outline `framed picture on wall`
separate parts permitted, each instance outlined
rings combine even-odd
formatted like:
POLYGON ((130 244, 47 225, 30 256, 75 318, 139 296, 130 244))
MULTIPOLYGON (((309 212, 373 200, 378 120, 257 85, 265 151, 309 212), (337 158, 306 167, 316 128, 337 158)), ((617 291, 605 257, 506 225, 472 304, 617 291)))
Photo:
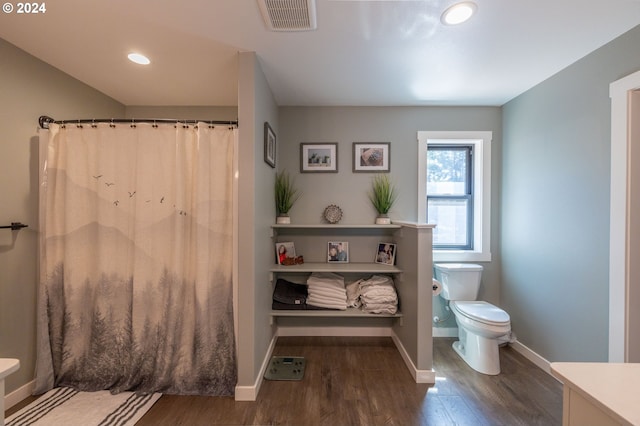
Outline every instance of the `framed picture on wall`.
POLYGON ((390 142, 373 143, 353 142, 353 172, 390 172, 390 142))
POLYGON ((276 166, 276 135, 271 127, 268 122, 264 122, 264 161, 268 164, 273 168, 277 167, 276 166))
POLYGON ((396 248, 396 244, 384 242, 380 242, 377 246, 375 259, 375 263, 390 265, 395 265, 396 248))
POLYGON ((300 173, 323 172, 338 172, 337 143, 300 143, 300 173))
POLYGON ((327 249, 327 261, 330 263, 349 263, 349 242, 328 242, 327 249))

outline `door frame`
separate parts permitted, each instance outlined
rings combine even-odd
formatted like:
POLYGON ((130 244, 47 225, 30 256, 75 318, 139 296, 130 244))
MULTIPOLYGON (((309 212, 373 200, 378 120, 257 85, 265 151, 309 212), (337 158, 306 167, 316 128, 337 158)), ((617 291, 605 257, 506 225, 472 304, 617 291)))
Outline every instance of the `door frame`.
POLYGON ((631 165, 629 159, 630 140, 628 136, 629 118, 630 92, 640 89, 640 70, 610 84, 611 112, 611 165, 610 196, 610 239, 609 262, 609 362, 626 362, 628 358, 628 324, 629 314, 628 293, 630 281, 629 276, 629 246, 627 237, 629 229, 629 201, 628 194, 630 170, 631 165))

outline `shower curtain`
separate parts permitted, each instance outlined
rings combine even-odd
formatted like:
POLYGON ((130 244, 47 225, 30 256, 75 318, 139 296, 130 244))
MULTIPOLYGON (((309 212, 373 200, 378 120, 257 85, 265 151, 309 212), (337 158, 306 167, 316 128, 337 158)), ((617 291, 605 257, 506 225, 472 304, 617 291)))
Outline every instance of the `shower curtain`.
POLYGON ((169 124, 50 125, 41 189, 41 252, 36 379, 35 394, 59 386, 68 386, 87 391, 108 389, 115 393, 127 390, 176 394, 233 395, 237 377, 233 319, 232 250, 232 219, 233 158, 237 130, 224 126, 169 124))

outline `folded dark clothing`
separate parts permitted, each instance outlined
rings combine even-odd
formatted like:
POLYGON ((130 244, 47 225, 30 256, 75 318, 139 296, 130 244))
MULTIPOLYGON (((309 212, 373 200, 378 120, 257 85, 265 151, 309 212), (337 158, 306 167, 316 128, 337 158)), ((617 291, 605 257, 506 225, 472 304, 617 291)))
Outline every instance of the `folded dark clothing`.
POLYGON ((328 308, 318 307, 306 304, 307 303, 301 304, 292 304, 282 303, 274 300, 272 303, 272 310, 333 310, 328 308))
POLYGON ((307 287, 306 285, 293 283, 280 278, 276 283, 273 294, 273 301, 294 306, 305 305, 308 294, 307 287))
POLYGON ((308 305, 304 304, 292 304, 279 302, 273 299, 272 304, 272 309, 275 310, 306 310, 308 305))

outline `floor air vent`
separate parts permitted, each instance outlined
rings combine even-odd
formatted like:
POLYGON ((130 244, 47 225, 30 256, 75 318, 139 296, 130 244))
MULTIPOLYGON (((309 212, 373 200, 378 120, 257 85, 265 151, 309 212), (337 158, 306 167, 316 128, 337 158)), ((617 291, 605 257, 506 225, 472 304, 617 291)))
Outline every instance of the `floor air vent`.
POLYGON ((273 31, 303 31, 314 30, 317 28, 316 15, 315 0, 257 0, 265 22, 268 28, 273 31))

